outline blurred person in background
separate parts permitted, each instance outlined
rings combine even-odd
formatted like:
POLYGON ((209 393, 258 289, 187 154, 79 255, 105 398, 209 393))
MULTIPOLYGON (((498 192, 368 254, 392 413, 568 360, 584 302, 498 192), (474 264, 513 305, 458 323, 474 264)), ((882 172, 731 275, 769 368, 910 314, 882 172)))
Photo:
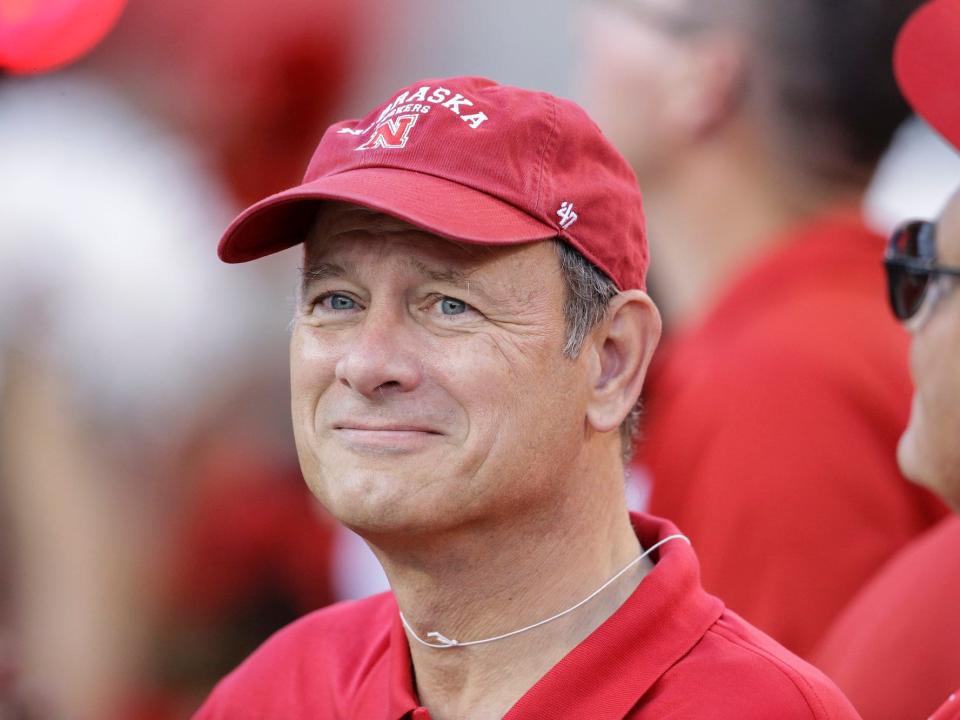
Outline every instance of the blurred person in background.
MULTIPOLYGON (((123 0, 107 1, 94 8, 84 3, 65 3, 53 10, 54 16, 50 16, 48 7, 41 8, 37 14, 28 4, 4 4, 0 9, 0 82, 11 73, 38 72, 69 63, 97 43, 112 26, 123 5, 123 0), (69 30, 76 27, 82 28, 78 34, 69 30)), ((22 683, 17 639, 14 632, 17 595, 14 580, 22 560, 16 556, 14 545, 16 515, 0 468, 0 718, 27 718, 45 714, 36 696, 31 698, 22 683)), ((9 378, 3 367, 10 350, 0 339, 0 434, 3 430, 2 405, 9 378)), ((11 309, 6 307, 7 318, 0 314, 0 326, 9 325, 11 309)), ((11 282, 9 278, 0 266, 0 282, 11 282)), ((5 254, 0 251, 0 260, 5 259, 5 254)))
POLYGON ((163 542, 162 526, 179 491, 174 457, 196 407, 224 391, 216 379, 241 340, 239 322, 215 322, 219 314, 204 299, 213 291, 240 302, 258 293, 244 278, 227 278, 197 256, 194 239, 214 226, 232 208, 216 184, 181 143, 94 80, 66 73, 56 76, 0 80, 0 268, 0 344, 3 356, 2 438, 0 456, 12 575, 9 617, 22 686, 46 699, 49 717, 106 717, 103 703, 127 681, 145 640, 144 619, 154 578, 143 570, 157 564, 152 549, 163 542))
MULTIPOLYGON (((840 684, 866 720, 896 720, 924 718, 960 684, 960 517, 953 515, 914 540, 886 564, 843 611, 812 656, 815 662, 840 684)), ((915 388, 909 423, 898 444, 898 460, 906 476, 938 493, 956 512, 960 512, 960 238, 960 194, 958 190, 935 222, 910 221, 893 233, 887 252, 889 297, 895 314, 912 333, 910 362, 915 388)), ((918 10, 901 33, 894 66, 904 94, 916 110, 960 152, 960 0, 934 0, 918 10)), ((957 690, 934 718, 960 718, 960 694, 957 690)))
MULTIPOLYGON (((273 276, 235 276, 195 255, 248 193, 260 194, 300 174, 302 157, 293 152, 303 132, 311 143, 344 84, 350 29, 343 3, 325 2, 283 9, 253 0, 223 6, 133 2, 104 46, 69 70, 42 77, 0 77, 0 383, 0 510, 3 514, 0 614, 0 707, 15 695, 41 718, 181 718, 195 707, 198 695, 270 630, 335 598, 332 527, 301 483, 284 413, 267 411, 286 390, 285 368, 263 337, 284 332, 288 308, 264 298, 278 296, 273 276)), ((16 73, 53 69, 70 60, 55 41, 32 49, 22 42, 0 47, 0 61, 16 73)), ((0 41, 33 35, 0 26, 0 41)))
POLYGON ((651 225, 652 291, 662 304, 669 333, 664 353, 652 370, 647 396, 649 415, 635 470, 651 481, 650 511, 675 519, 698 547, 705 586, 725 598, 731 607, 801 655, 809 652, 837 612, 889 556, 947 513, 937 497, 904 481, 894 461, 894 449, 909 408, 907 337, 882 304, 881 240, 861 220, 862 196, 876 164, 907 111, 886 68, 896 31, 917 2, 904 0, 797 3, 790 0, 598 0, 589 5, 583 82, 587 105, 634 166, 644 190, 651 225))
MULTIPOLYGON (((235 201, 244 204, 296 181, 318 130, 326 125, 352 79, 356 56, 354 41, 361 17, 368 33, 374 23, 389 23, 393 13, 383 9, 368 16, 365 2, 293 0, 279 4, 254 0, 196 3, 177 0, 163 3, 132 3, 111 36, 90 57, 86 65, 188 140, 223 182, 235 201)), ((257 438, 282 428, 287 439, 289 421, 265 409, 277 407, 277 392, 286 394, 286 368, 272 362, 259 382, 269 393, 245 392, 238 383, 235 403, 222 409, 235 415, 225 424, 245 422, 247 436, 230 437, 211 423, 204 448, 192 459, 200 475, 192 483, 197 489, 183 510, 171 562, 165 621, 156 650, 163 671, 175 684, 202 693, 269 631, 310 610, 367 588, 380 591, 386 584, 379 568, 372 572, 369 556, 355 556, 356 539, 330 524, 302 484, 291 446, 278 457, 259 451, 257 438), (270 426, 258 433, 256 425, 264 420, 270 426)), ((290 276, 284 265, 268 263, 250 272, 269 280, 275 292, 289 296, 290 276)), ((138 704, 156 704, 148 692, 138 704)))

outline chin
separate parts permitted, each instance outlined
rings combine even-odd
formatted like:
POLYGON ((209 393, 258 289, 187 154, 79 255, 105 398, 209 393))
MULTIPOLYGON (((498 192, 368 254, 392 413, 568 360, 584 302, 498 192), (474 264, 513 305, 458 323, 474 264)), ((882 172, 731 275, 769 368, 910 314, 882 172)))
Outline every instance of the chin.
POLYGON ((380 468, 353 468, 343 471, 342 466, 329 472, 321 471, 307 475, 307 483, 313 493, 330 514, 345 526, 362 536, 414 534, 441 530, 461 515, 453 500, 456 494, 450 482, 442 482, 435 477, 425 477, 412 473, 400 473, 380 468))
POLYGON ((925 453, 918 446, 918 433, 912 416, 910 423, 900 438, 897 447, 897 460, 900 470, 904 476, 913 482, 922 485, 927 485, 929 472, 924 461, 929 459, 929 455, 925 453))
MULTIPOLYGON (((960 511, 960 456, 951 456, 949 452, 936 452, 935 443, 925 442, 926 437, 912 417, 911 422, 900 439, 897 449, 897 461, 902 474, 911 481, 928 489, 940 497, 956 511, 960 511)), ((940 448, 951 452, 952 448, 940 448)))

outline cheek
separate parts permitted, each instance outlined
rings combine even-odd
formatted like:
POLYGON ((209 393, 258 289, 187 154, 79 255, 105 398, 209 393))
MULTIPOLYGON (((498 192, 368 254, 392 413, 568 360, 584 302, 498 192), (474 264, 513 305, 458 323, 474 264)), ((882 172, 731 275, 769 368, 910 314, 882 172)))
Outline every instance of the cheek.
POLYGON ((919 394, 915 393, 912 401, 909 421, 899 441, 897 449, 897 459, 901 470, 905 476, 914 481, 924 483, 929 477, 929 469, 925 467, 930 457, 924 446, 927 439, 927 423, 924 406, 919 394))
POLYGON ((926 416, 937 425, 954 430, 960 425, 960 305, 951 302, 951 306, 939 308, 945 311, 956 308, 959 312, 943 312, 935 314, 925 326, 914 336, 910 353, 910 362, 914 383, 926 416))
MULTIPOLYGON (((474 348, 465 358, 451 357, 451 364, 462 360, 459 370, 462 383, 451 383, 461 400, 469 409, 474 439, 491 444, 493 451, 516 457, 528 457, 544 450, 543 427, 551 427, 550 437, 560 438, 556 428, 570 428, 572 433, 579 430, 584 412, 583 395, 576 390, 584 383, 577 373, 577 365, 563 356, 561 350, 561 338, 541 338, 537 343, 521 344, 502 339, 485 343, 482 348, 474 348)), ((564 437, 559 443, 569 443, 570 437, 564 437)))
POLYGON ((334 381, 337 356, 337 350, 334 343, 321 341, 309 328, 297 327, 292 334, 290 348, 291 396, 295 427, 313 417, 313 412, 320 394, 334 381))
MULTIPOLYGON (((910 357, 915 386, 915 393, 909 425, 900 444, 899 454, 905 473, 915 479, 937 486, 960 475, 960 361, 960 328, 945 314, 934 317, 914 338, 910 357)), ((934 487, 937 492, 944 492, 944 488, 934 487)))

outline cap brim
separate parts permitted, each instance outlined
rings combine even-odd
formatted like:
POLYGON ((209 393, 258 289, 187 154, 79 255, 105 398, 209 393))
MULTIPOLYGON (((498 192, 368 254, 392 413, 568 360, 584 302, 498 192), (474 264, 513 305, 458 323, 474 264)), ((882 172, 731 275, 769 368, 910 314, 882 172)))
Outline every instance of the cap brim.
POLYGON ((518 244, 556 237, 559 232, 508 203, 474 189, 446 179, 403 169, 376 167, 367 167, 324 177, 271 196, 251 206, 238 216, 226 230, 219 244, 218 255, 224 262, 237 263, 250 261, 302 243, 311 228, 323 201, 339 201, 359 205, 402 220, 426 231, 451 240, 474 244, 503 245, 518 244))
POLYGON ((915 111, 944 136, 951 144, 960 150, 960 3, 955 0, 934 0, 920 7, 909 19, 899 34, 894 55, 894 67, 897 80, 903 94, 915 111))

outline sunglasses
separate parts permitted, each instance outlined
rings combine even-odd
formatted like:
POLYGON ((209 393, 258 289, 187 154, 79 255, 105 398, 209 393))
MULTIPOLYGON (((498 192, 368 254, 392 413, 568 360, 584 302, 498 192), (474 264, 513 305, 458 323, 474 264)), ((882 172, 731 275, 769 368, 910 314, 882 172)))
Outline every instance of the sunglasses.
POLYGON ((884 263, 887 276, 889 301, 895 316, 902 321, 908 321, 912 329, 920 326, 935 304, 937 299, 947 291, 949 285, 955 284, 960 277, 960 268, 937 264, 936 243, 936 226, 934 222, 914 220, 904 223, 895 229, 890 238, 884 258, 884 263))

